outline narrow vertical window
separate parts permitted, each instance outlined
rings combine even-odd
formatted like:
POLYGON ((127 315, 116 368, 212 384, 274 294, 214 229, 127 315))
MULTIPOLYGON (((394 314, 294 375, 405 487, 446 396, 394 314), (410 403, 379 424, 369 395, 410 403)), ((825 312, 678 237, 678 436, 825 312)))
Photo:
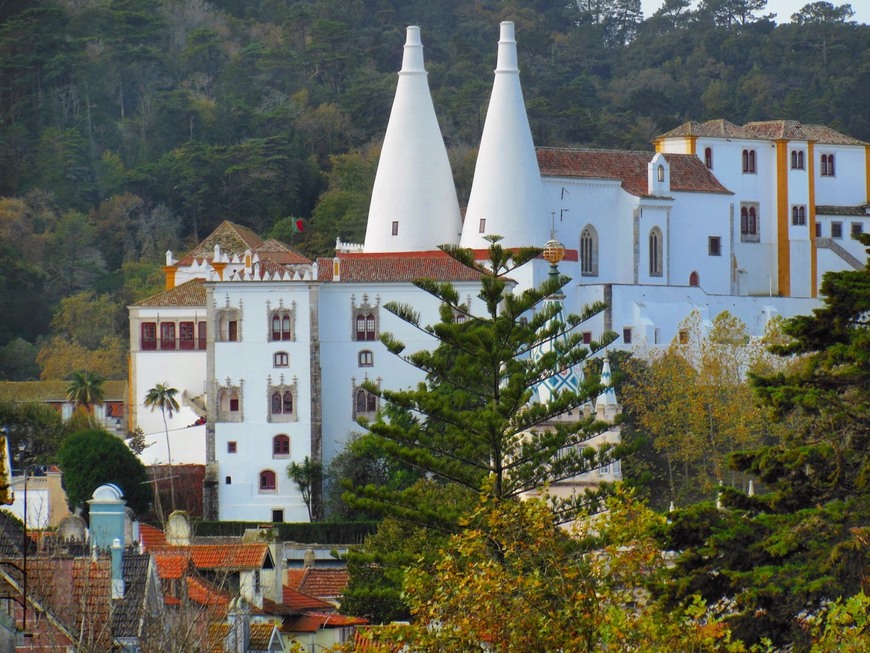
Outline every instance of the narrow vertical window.
POLYGON ((194 322, 181 322, 179 325, 179 348, 182 350, 193 350, 195 346, 194 322))
POLYGON ((141 350, 156 350, 157 346, 157 339, 156 322, 146 322, 141 324, 141 350))
POLYGON ((584 276, 598 276, 598 239, 596 230, 590 224, 581 231, 580 244, 580 253, 581 274, 584 276))
POLYGON ((713 159, 712 148, 706 147, 704 155, 705 165, 708 169, 712 169, 713 165, 713 159))
POLYGON ((160 324, 160 350, 172 350, 176 349, 175 328, 175 323, 170 322, 166 322, 160 324))
POLYGON ((481 218, 479 222, 479 233, 485 233, 486 220, 485 218, 481 218))
POLYGON ((393 221, 392 224, 392 236, 396 236, 398 235, 399 227, 399 222, 397 221, 393 221))
POLYGON ((649 238, 649 272, 650 276, 663 276, 663 260, 662 262, 663 250, 662 233, 657 226, 650 231, 649 238))
POLYGON ((198 322, 197 333, 198 337, 197 348, 200 350, 206 350, 207 346, 207 327, 205 321, 198 322))

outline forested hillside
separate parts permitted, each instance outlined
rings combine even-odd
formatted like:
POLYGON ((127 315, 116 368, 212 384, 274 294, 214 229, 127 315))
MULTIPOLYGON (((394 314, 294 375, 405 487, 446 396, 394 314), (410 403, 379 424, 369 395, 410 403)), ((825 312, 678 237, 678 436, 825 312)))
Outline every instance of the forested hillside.
POLYGON ((639 0, 438 0, 0 0, 0 335, 0 378, 52 377, 86 365, 123 378, 124 306, 159 287, 164 251, 183 251, 226 218, 289 242, 311 256, 327 252, 337 236, 349 241, 362 238, 371 183, 400 65, 405 25, 421 25, 432 95, 450 151, 462 202, 467 193, 491 84, 500 20, 515 21, 526 102, 536 144, 650 149, 650 138, 687 120, 725 118, 735 123, 781 117, 826 124, 856 137, 870 141, 870 26, 850 24, 851 10, 818 1, 779 26, 765 15, 765 0, 703 0, 694 12, 687 0, 668 0, 654 16, 642 18, 639 0), (290 215, 304 218, 304 233, 296 233, 290 215), (87 357, 102 351, 99 366, 87 357))

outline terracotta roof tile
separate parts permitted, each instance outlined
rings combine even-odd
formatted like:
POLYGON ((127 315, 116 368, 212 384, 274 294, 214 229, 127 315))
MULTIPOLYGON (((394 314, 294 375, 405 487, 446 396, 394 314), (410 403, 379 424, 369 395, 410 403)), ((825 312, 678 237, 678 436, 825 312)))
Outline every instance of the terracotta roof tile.
POLYGON ((305 632, 312 633, 324 628, 355 626, 367 625, 368 621, 364 618, 347 616, 334 613, 308 613, 291 620, 283 626, 281 630, 285 632, 305 632))
POLYGON ((223 570, 235 570, 268 568, 272 562, 267 543, 259 543, 237 544, 196 544, 188 546, 175 546, 153 547, 152 552, 155 556, 162 555, 170 555, 189 556, 196 568, 206 570, 218 569, 223 570))
POLYGON ((283 586, 282 604, 289 608, 294 612, 300 612, 306 610, 328 610, 334 607, 330 603, 313 597, 286 586, 283 586))
POLYGON ((262 239, 250 229, 225 220, 207 237, 177 263, 182 266, 188 266, 196 259, 203 259, 212 260, 214 253, 214 245, 220 245, 221 252, 229 256, 240 255, 249 249, 254 250, 263 243, 262 239))
MULTIPOLYGON (((648 180, 647 166, 655 154, 650 152, 557 148, 537 148, 538 161, 542 176, 619 180, 626 192, 638 196, 647 196, 648 180)), ((696 156, 684 154, 664 154, 671 170, 671 191, 678 192, 730 193, 696 156)))
POLYGON ((776 120, 751 122, 741 127, 722 119, 701 123, 689 121, 659 136, 656 140, 669 138, 694 136, 699 137, 749 139, 777 140, 781 139, 809 141, 825 144, 863 145, 863 142, 823 125, 803 124, 794 120, 776 120))
POLYGON ((204 606, 225 607, 229 605, 231 599, 230 595, 212 584, 200 578, 190 576, 186 577, 187 593, 190 600, 204 606))
POLYGON ((269 239, 253 250, 259 257, 261 261, 267 260, 281 265, 300 264, 311 264, 311 260, 300 254, 281 242, 274 239, 269 239))
POLYGON ((269 646, 271 642, 273 634, 276 629, 273 623, 252 623, 250 626, 250 632, 249 649, 261 651, 269 650, 269 646))
POLYGON ((816 205, 816 215, 834 215, 843 216, 866 217, 870 217, 870 205, 852 206, 816 205))
POLYGON ((755 138, 752 134, 748 132, 743 128, 724 119, 717 119, 701 123, 694 121, 687 122, 659 136, 659 139, 674 137, 698 136, 703 137, 726 138, 755 138))
MULTIPOLYGON (((428 278, 438 281, 474 281, 480 279, 481 273, 465 266, 440 251, 414 252, 375 254, 361 254, 343 253, 338 255, 340 262, 340 282, 408 282, 423 278, 428 278)), ((334 281, 333 259, 329 258, 318 259, 319 281, 334 281)))
POLYGON ((162 579, 172 580, 182 578, 191 568, 190 561, 190 557, 182 554, 166 552, 151 552, 157 569, 158 576, 162 579))
POLYGON ((287 586, 292 589, 312 597, 326 601, 339 599, 349 580, 349 572, 345 569, 323 569, 312 568, 301 570, 303 574, 293 573, 300 570, 289 570, 287 586))
POLYGON ((175 307, 198 306, 205 306, 206 296, 205 279, 193 279, 168 290, 166 290, 143 300, 133 305, 139 307, 175 307))
POLYGON ((165 533, 161 530, 155 527, 145 523, 140 523, 139 528, 139 539, 145 549, 147 550, 153 547, 166 545, 166 540, 165 533))
MULTIPOLYGON (((58 402, 63 403, 67 402, 66 388, 69 382, 64 380, 54 380, 52 381, 0 381, 0 399, 8 400, 16 402, 58 402)), ((127 394, 127 382, 122 380, 107 380, 103 382, 104 401, 124 401, 127 394)))

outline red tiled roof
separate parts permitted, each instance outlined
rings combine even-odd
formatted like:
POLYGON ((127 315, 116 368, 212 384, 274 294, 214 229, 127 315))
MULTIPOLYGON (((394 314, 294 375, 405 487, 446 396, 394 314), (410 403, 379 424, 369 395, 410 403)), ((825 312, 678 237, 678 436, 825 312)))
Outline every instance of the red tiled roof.
POLYGON ((256 650, 263 651, 268 650, 275 628, 274 624, 268 623, 252 623, 250 626, 249 650, 256 650))
POLYGON ((863 145, 863 142, 823 125, 803 124, 794 120, 776 120, 751 122, 741 127, 722 119, 701 123, 689 121, 659 136, 656 140, 674 137, 685 137, 694 136, 698 137, 775 140, 783 139, 815 142, 825 144, 863 145))
POLYGON ((274 239, 269 239, 253 250, 259 257, 261 262, 267 260, 281 265, 308 264, 313 262, 304 256, 293 250, 286 245, 274 239))
POLYGON ((189 599, 201 605, 208 606, 216 606, 221 607, 229 605, 231 598, 227 593, 222 591, 218 588, 204 580, 196 577, 189 576, 185 579, 187 586, 187 591, 189 599))
POLYGON ((309 613, 300 616, 290 621, 283 626, 281 630, 285 632, 307 632, 312 633, 324 628, 367 625, 368 621, 364 618, 347 616, 334 613, 309 613))
MULTIPOLYGON (((648 164, 655 154, 650 152, 556 148, 537 148, 538 161, 542 176, 605 179, 620 181, 626 192, 638 196, 648 196, 648 164)), ((697 156, 685 154, 663 154, 670 167, 671 190, 677 192, 729 193, 697 156)))
MULTIPOLYGON (((427 278, 439 281, 474 281, 480 279, 482 273, 467 267, 440 251, 414 252, 367 254, 342 253, 338 255, 340 262, 340 282, 410 282, 422 278, 427 278)), ((334 281, 333 258, 320 258, 318 262, 318 277, 320 281, 334 281)))
POLYGON ((172 552, 158 552, 152 551, 152 558, 154 559, 158 575, 162 579, 181 579, 190 568, 190 557, 185 555, 172 552))
POLYGON ((333 608, 332 604, 326 602, 285 586, 284 585, 282 597, 283 604, 295 612, 307 610, 327 610, 333 608))
POLYGON ((349 580, 349 572, 345 569, 323 569, 311 568, 302 570, 289 570, 287 586, 292 589, 312 597, 327 601, 340 597, 349 580))
POLYGON ((203 259, 212 260, 214 253, 214 246, 219 244, 222 253, 230 256, 243 254, 248 249, 254 250, 263 243, 262 239, 250 229, 224 220, 214 231, 177 263, 181 266, 190 266, 195 259, 203 259))
POLYGON ((259 569, 272 562, 267 543, 247 543, 245 544, 196 544, 188 546, 173 546, 153 547, 152 552, 155 556, 162 555, 173 555, 189 557, 197 569, 215 569, 226 570, 259 569))
POLYGON ((145 549, 147 550, 153 547, 166 545, 166 538, 163 531, 155 527, 145 523, 140 523, 139 528, 139 539, 145 549))
POLYGON ((168 290, 166 290, 143 300, 133 305, 140 307, 175 307, 198 306, 205 306, 206 298, 205 279, 193 279, 168 290))

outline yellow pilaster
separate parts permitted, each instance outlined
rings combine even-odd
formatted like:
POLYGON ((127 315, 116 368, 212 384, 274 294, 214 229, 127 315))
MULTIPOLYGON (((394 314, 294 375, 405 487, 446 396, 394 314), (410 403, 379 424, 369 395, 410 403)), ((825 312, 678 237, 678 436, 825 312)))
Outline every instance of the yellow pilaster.
POLYGON ((789 230, 788 189, 788 168, 787 164, 788 154, 787 141, 779 139, 776 143, 776 168, 777 200, 776 213, 777 235, 778 290, 780 296, 790 296, 790 253, 789 230))
POLYGON ((865 190, 866 202, 870 205, 870 144, 865 144, 865 190))
POLYGON ((172 290, 175 286, 176 266, 169 265, 162 268, 165 275, 165 290, 172 290))
MULTIPOLYGON (((807 160, 809 215, 810 242, 811 258, 810 264, 811 272, 811 297, 818 297, 818 270, 816 236, 816 212, 815 189, 814 160, 814 144, 810 141, 807 145, 807 160)), ((870 162, 870 150, 865 145, 865 154, 870 162)), ((870 184, 870 178, 868 178, 868 184, 870 184)))
POLYGON ((689 154, 696 155, 696 148, 697 136, 691 136, 687 138, 688 151, 689 154))

